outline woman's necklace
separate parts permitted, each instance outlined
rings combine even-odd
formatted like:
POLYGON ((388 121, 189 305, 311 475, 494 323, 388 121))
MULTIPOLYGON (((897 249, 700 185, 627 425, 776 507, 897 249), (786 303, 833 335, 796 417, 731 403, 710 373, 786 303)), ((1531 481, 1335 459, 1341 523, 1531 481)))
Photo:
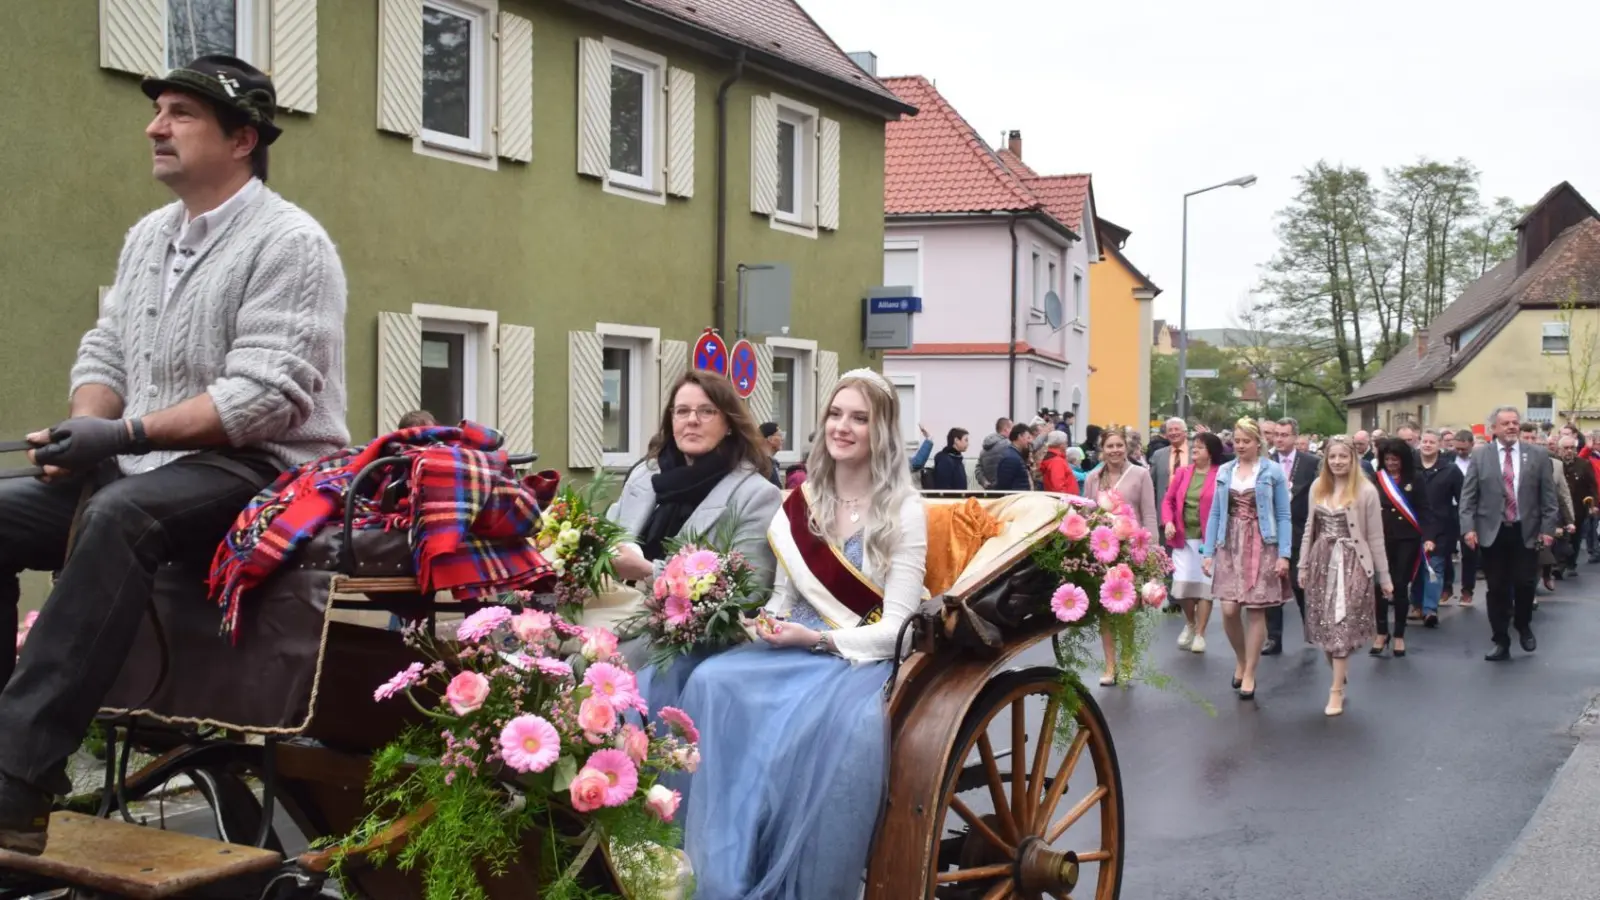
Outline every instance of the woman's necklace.
POLYGON ((859 523, 860 515, 855 506, 863 499, 859 497, 852 499, 838 498, 837 502, 844 507, 848 512, 849 521, 853 524, 859 523))

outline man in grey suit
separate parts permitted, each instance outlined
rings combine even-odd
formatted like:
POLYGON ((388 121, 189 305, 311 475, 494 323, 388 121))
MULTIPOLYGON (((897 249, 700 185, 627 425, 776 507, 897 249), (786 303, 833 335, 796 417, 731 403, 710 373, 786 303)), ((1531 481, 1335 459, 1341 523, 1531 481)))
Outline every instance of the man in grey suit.
POLYGON ((1160 521, 1162 501, 1176 469, 1191 463, 1187 424, 1182 418, 1173 417, 1165 421, 1162 432, 1169 443, 1150 455, 1148 462, 1153 485, 1159 526, 1165 523, 1160 521))
MULTIPOLYGON (((1293 542, 1290 563, 1290 585, 1304 624, 1305 608, 1305 594, 1299 584, 1298 573, 1300 546, 1310 511, 1309 491, 1319 472, 1321 457, 1297 448, 1299 434, 1297 420, 1291 417, 1281 419, 1272 433, 1275 446, 1272 457, 1284 470, 1289 483, 1291 520, 1293 542)), ((1263 655, 1281 655, 1284 609, 1282 605, 1267 608, 1267 639, 1262 651, 1263 655)), ((1265 434, 1268 420, 1260 423, 1265 434)))
POLYGON ((1557 492, 1547 450, 1536 443, 1519 441, 1520 412, 1515 407, 1499 407, 1488 424, 1495 439, 1473 450, 1461 493, 1459 512, 1464 544, 1479 551, 1487 588, 1487 605, 1494 646, 1484 659, 1491 661, 1509 660, 1509 626, 1515 625, 1523 652, 1534 652, 1537 644, 1531 628, 1539 546, 1551 546, 1559 524, 1557 492))

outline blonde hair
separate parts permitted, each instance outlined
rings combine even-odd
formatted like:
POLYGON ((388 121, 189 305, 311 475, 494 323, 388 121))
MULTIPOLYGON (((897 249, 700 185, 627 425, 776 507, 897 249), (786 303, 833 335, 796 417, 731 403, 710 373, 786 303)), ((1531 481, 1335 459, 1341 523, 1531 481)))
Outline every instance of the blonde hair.
POLYGON ((1310 499, 1313 505, 1320 504, 1338 508, 1353 506, 1362 488, 1372 489, 1365 478, 1360 475, 1358 458, 1348 437, 1344 435, 1335 435, 1328 438, 1324 443, 1317 477, 1310 490, 1310 499), (1347 473, 1344 488, 1339 497, 1333 498, 1336 482, 1329 464, 1330 453, 1335 446, 1342 446, 1348 451, 1351 461, 1351 470, 1347 473))
POLYGON ((1256 421, 1250 417, 1246 416, 1237 420, 1233 429, 1235 438, 1242 433, 1260 445, 1264 445, 1262 433, 1256 421))
POLYGON ((829 541, 834 533, 839 496, 834 484, 835 463, 823 438, 835 397, 844 389, 856 389, 868 402, 869 461, 872 483, 869 522, 863 534, 864 554, 870 568, 878 574, 886 574, 900 539, 900 510, 907 499, 916 493, 910 474, 910 466, 900 434, 898 398, 893 388, 878 374, 869 370, 856 370, 843 374, 822 408, 816 431, 818 438, 813 444, 807 461, 808 481, 815 502, 810 504, 809 524, 812 534, 829 541))

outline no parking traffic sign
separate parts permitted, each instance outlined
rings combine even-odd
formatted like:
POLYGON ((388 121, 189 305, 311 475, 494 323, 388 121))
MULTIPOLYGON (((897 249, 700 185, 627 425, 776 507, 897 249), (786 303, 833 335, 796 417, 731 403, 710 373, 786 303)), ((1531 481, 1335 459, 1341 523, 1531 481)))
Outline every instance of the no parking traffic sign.
POLYGON ((713 372, 720 375, 726 375, 728 370, 728 350, 723 340, 713 328, 707 328, 696 342, 693 357, 693 367, 697 370, 713 372))
POLYGON ((733 347, 729 354, 730 362, 730 379, 740 399, 748 399, 756 388, 759 376, 756 355, 753 347, 748 340, 740 339, 733 347))

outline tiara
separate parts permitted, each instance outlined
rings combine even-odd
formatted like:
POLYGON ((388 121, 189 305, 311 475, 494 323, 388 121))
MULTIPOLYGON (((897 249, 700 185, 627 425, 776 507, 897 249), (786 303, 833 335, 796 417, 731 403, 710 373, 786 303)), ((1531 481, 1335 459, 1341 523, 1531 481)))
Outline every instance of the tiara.
POLYGON ((892 396, 896 393, 890 382, 875 370, 865 367, 849 370, 838 377, 840 382, 853 379, 867 381, 880 388, 892 396))

